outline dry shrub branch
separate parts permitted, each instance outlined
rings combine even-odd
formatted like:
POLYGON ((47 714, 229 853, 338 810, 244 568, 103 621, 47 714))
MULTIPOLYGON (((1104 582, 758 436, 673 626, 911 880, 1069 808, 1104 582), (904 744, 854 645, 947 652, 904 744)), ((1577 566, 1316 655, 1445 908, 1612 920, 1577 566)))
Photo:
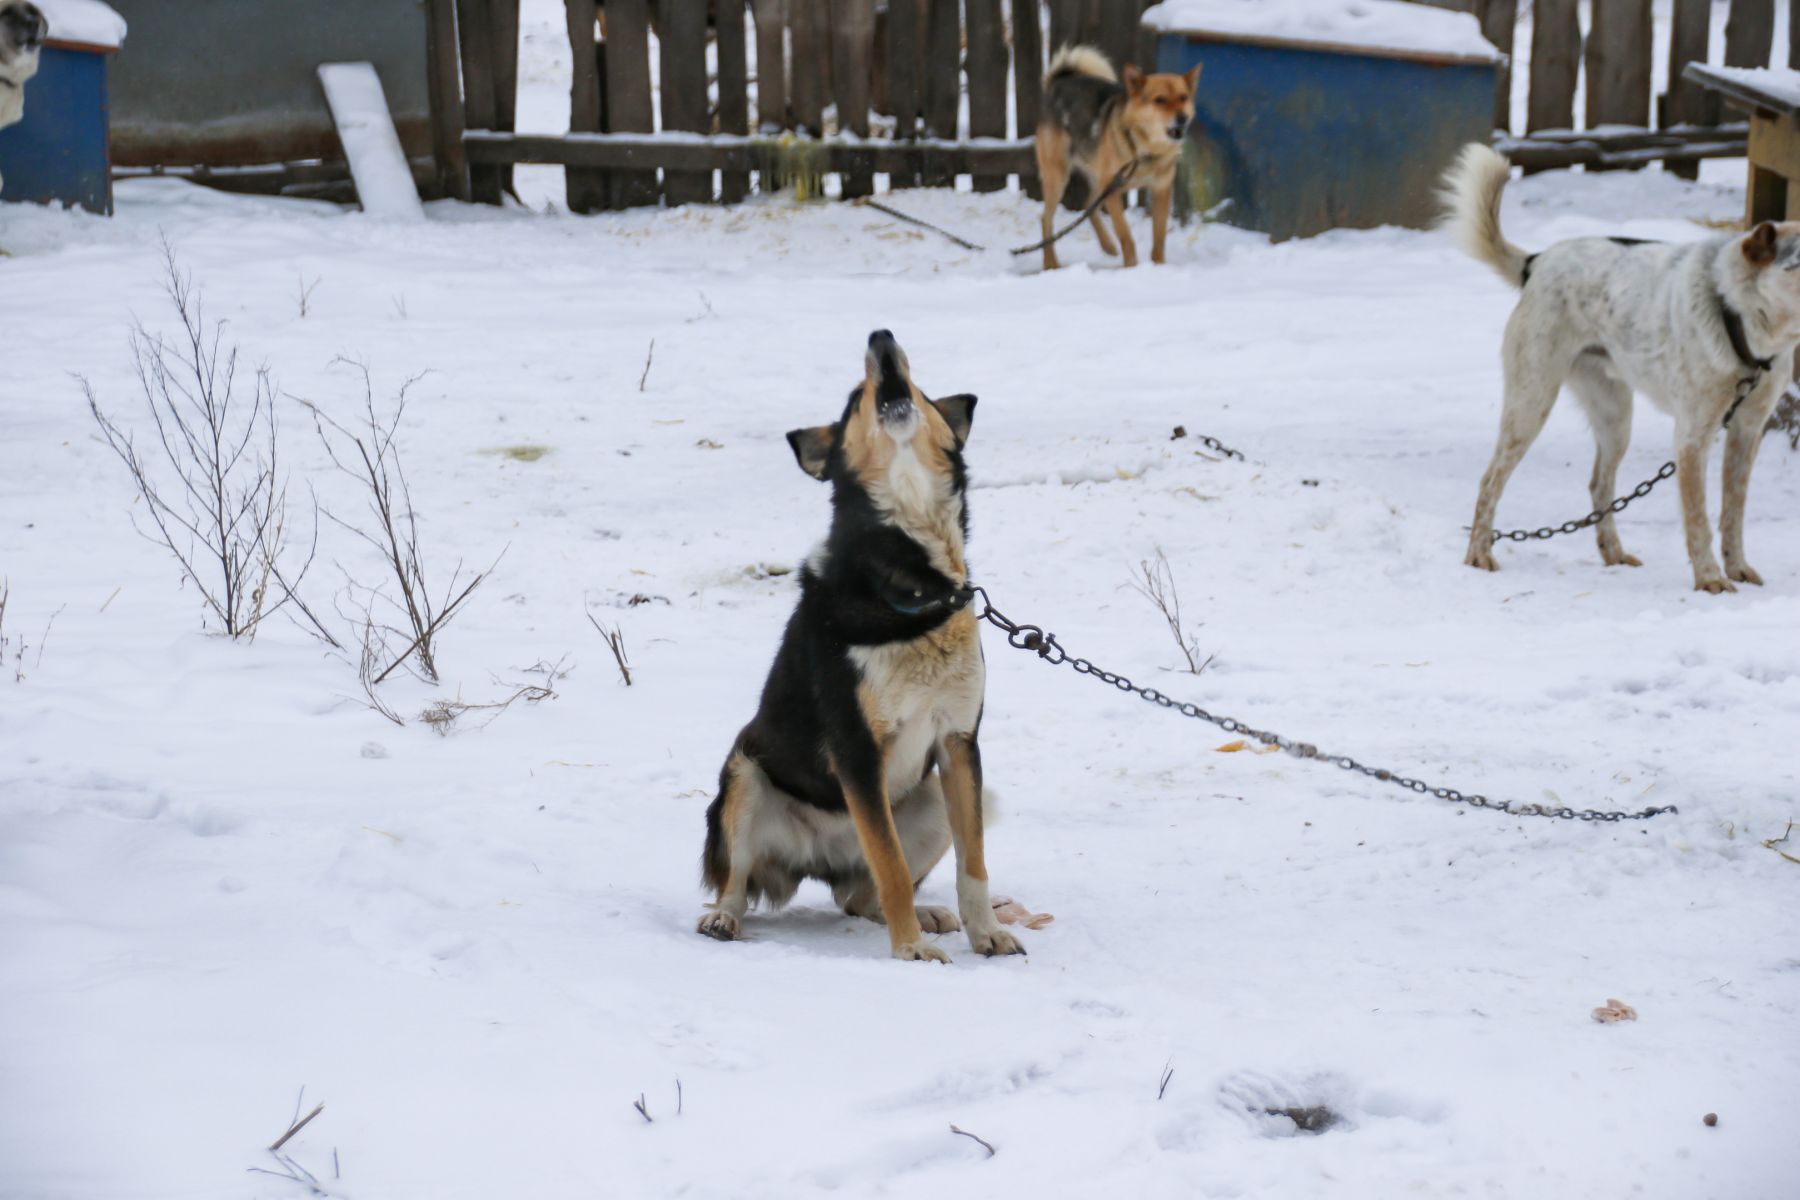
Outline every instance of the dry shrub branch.
POLYGON ((338 361, 357 371, 363 383, 363 408, 354 428, 336 421, 310 402, 301 400, 313 418, 316 432, 333 464, 362 487, 367 511, 363 521, 348 520, 326 509, 325 516, 372 547, 382 559, 398 596, 388 595, 385 585, 360 589, 366 594, 360 621, 365 665, 374 645, 386 650, 386 633, 404 640, 404 647, 381 667, 363 669, 365 690, 374 688, 411 660, 425 680, 438 682, 438 635, 488 577, 499 557, 485 569, 467 576, 459 559, 444 587, 433 592, 422 551, 418 519, 395 435, 408 403, 409 391, 423 376, 412 376, 402 385, 390 412, 385 417, 377 410, 368 366, 341 357, 338 361), (375 616, 384 603, 398 613, 396 625, 375 616))
POLYGON ((80 380, 89 410, 109 448, 125 467, 143 503, 150 529, 132 517, 138 532, 168 549, 200 594, 209 617, 231 638, 252 637, 265 618, 291 604, 304 627, 333 645, 338 644, 296 593, 317 551, 316 505, 312 536, 304 547, 288 545, 286 481, 279 470, 274 388, 266 369, 256 369, 248 383, 240 377, 239 347, 223 343, 224 321, 207 322, 201 295, 164 242, 164 288, 180 329, 169 340, 136 322, 129 338, 143 407, 154 436, 142 450, 130 429, 105 413, 87 380, 80 380))
POLYGON ((1181 604, 1173 571, 1163 551, 1158 546, 1153 559, 1140 561, 1138 571, 1132 576, 1131 586, 1153 604, 1162 615, 1187 664, 1185 669, 1191 674, 1200 675, 1213 660, 1213 655, 1201 659, 1197 640, 1185 628, 1181 611, 1181 604))

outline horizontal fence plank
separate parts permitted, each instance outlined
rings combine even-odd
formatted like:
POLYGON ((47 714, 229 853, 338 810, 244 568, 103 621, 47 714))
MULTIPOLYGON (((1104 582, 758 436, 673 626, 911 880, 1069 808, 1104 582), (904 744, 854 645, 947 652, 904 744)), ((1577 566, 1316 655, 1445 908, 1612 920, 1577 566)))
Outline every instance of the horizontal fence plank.
POLYGON ((799 162, 811 170, 835 172, 862 171, 889 173, 917 170, 922 161, 940 162, 958 174, 1003 174, 1036 176, 1035 154, 1030 139, 921 139, 905 143, 791 139, 757 136, 686 136, 623 134, 536 135, 469 130, 464 137, 469 162, 487 165, 527 163, 615 169, 714 170, 732 171, 773 169, 784 162, 799 162))

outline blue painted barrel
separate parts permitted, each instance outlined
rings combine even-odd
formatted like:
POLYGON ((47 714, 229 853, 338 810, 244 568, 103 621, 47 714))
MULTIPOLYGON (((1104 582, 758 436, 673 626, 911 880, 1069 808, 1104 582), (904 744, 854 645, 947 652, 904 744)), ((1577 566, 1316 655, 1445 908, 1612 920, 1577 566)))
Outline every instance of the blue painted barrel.
POLYGON ((109 110, 107 84, 107 48, 51 41, 42 48, 38 73, 25 84, 23 121, 0 132, 0 200, 78 205, 93 212, 109 215, 113 212, 109 142, 109 110))
POLYGON ((1437 214, 1435 187, 1461 145, 1491 137, 1499 57, 1315 44, 1175 29, 1157 31, 1157 70, 1180 73, 1202 64, 1188 154, 1193 170, 1193 205, 1231 224, 1268 233, 1275 240, 1310 236, 1332 228, 1392 225, 1426 228, 1437 214))

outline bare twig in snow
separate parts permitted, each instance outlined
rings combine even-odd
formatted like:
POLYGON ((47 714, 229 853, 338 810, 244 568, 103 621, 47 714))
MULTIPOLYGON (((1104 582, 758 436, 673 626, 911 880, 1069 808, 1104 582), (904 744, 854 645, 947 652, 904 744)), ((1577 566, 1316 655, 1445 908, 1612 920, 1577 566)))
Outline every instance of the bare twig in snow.
POLYGON ((951 1124, 948 1129, 954 1134, 969 1138, 981 1145, 986 1150, 990 1159, 998 1153, 994 1146, 979 1136, 951 1124))
POLYGON ((1172 1060, 1165 1067, 1160 1078, 1157 1098, 1159 1101, 1163 1099, 1173 1075, 1172 1060))
POLYGON ((316 277, 309 283, 302 272, 298 274, 298 306, 300 319, 305 319, 309 314, 311 295, 321 281, 321 277, 316 277))
POLYGON ((718 315, 703 291, 699 291, 698 296, 704 308, 703 312, 687 319, 686 323, 692 324, 707 319, 717 319, 718 315))
POLYGON ((655 339, 651 338, 643 371, 637 388, 640 393, 644 392, 647 379, 653 360, 655 339))
POLYGON ((322 1102, 314 1107, 305 1117, 293 1123, 284 1134, 275 1141, 269 1148, 270 1152, 278 1152, 293 1137, 322 1112, 324 1106, 322 1102))
POLYGON ((609 630, 590 612, 586 613, 591 624, 600 632, 612 652, 619 671, 626 686, 632 686, 632 675, 626 654, 621 626, 616 626, 609 630))
POLYGON ((653 1119, 648 1112, 644 1095, 642 1093, 633 1104, 633 1107, 643 1118, 648 1123, 653 1123, 653 1119))
POLYGON ((54 621, 68 605, 60 605, 51 615, 47 621, 38 646, 37 654, 34 660, 34 669, 40 667, 43 654, 54 621))
POLYGON ((1213 660, 1212 655, 1201 660, 1197 642, 1184 628, 1178 591, 1172 569, 1163 551, 1158 546, 1154 559, 1141 561, 1137 573, 1131 578, 1131 586, 1153 604, 1162 615, 1187 664, 1187 672, 1200 675, 1213 660))

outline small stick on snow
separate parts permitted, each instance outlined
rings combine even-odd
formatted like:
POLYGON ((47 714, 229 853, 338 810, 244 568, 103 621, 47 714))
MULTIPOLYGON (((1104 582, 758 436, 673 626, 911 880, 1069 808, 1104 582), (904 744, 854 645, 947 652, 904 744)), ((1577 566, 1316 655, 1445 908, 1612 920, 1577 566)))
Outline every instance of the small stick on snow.
POLYGON ((54 621, 67 606, 66 603, 52 613, 41 636, 38 651, 34 663, 34 669, 40 667, 43 654, 54 621))
POLYGON ((1159 1101, 1163 1099, 1173 1075, 1172 1060, 1170 1064, 1166 1064, 1163 1072, 1160 1078, 1159 1089, 1157 1098, 1159 1101))
POLYGON ((622 635, 622 627, 616 626, 610 630, 600 623, 591 612, 587 613, 591 624, 601 633, 614 657, 619 671, 626 686, 632 686, 632 677, 622 635))
POLYGON ((317 1116, 322 1110, 324 1106, 322 1102, 302 1119, 293 1124, 280 1138, 269 1147, 271 1152, 277 1152, 294 1136, 317 1116))
POLYGON ((113 592, 103 604, 98 611, 103 614, 117 596, 122 590, 122 586, 116 587, 113 592))
POLYGON ((651 338, 649 345, 645 365, 639 381, 638 389, 640 393, 644 392, 648 375, 650 371, 653 359, 655 339, 651 338))
POLYGON ((647 1123, 653 1123, 653 1119, 648 1113, 644 1095, 640 1094, 638 1098, 633 1104, 634 1109, 636 1109, 647 1123))
POLYGON ((995 1147, 984 1139, 952 1124, 948 1127, 953 1134, 969 1138, 981 1145, 986 1150, 990 1159, 997 1154, 995 1147))
POLYGON ((678 1105, 677 1110, 677 1116, 682 1115, 683 1105, 683 1099, 682 1086, 678 1077, 676 1081, 678 1105))

